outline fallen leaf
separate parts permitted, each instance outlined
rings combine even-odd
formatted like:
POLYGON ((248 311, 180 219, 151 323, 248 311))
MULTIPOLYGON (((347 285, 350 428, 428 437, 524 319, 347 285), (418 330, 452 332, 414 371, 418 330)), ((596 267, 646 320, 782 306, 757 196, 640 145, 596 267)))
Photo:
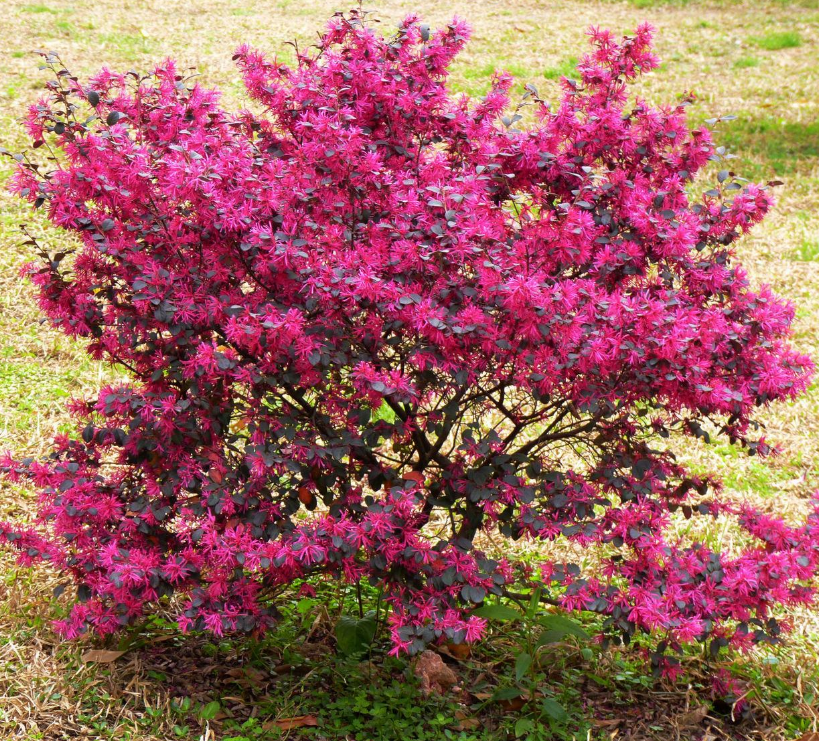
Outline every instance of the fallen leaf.
POLYGON ((684 713, 679 714, 674 719, 679 727, 693 726, 701 724, 708 714, 710 708, 706 705, 700 705, 684 713))
POLYGON ((807 732, 797 740, 800 741, 819 741, 819 733, 815 732, 807 732))
POLYGON ((676 720, 679 726, 695 726, 700 724, 704 720, 708 713, 708 706, 704 705, 700 706, 678 716, 677 716, 676 720))
POLYGON ((235 680, 237 684, 255 686, 260 684, 268 677, 265 673, 257 669, 250 667, 242 667, 228 670, 226 674, 235 680))
POLYGON ((288 718, 280 719, 263 724, 263 730, 271 730, 276 726, 279 730, 286 731, 303 727, 316 727, 319 725, 318 720, 315 715, 304 715, 288 718))
POLYGON ((471 654, 471 648, 468 644, 462 643, 458 644, 452 643, 448 643, 441 647, 441 653, 444 653, 458 660, 462 661, 468 659, 471 654))
POLYGON ((620 724, 624 722, 622 719, 595 719, 591 722, 596 726, 602 728, 610 728, 619 726, 620 724))
POLYGON ((110 663, 125 654, 125 651, 118 651, 97 649, 93 649, 84 652, 81 657, 82 663, 110 663))
POLYGON ((306 505, 311 504, 315 501, 315 497, 311 491, 308 487, 303 486, 298 488, 298 497, 301 502, 306 505))
POLYGON ((519 697, 503 700, 498 703, 504 712, 511 712, 519 710, 526 704, 526 699, 519 697))
POLYGON ((455 712, 455 718, 458 722, 456 725, 457 729, 463 731, 474 730, 481 726, 481 721, 477 718, 469 715, 464 711, 460 710, 455 712))

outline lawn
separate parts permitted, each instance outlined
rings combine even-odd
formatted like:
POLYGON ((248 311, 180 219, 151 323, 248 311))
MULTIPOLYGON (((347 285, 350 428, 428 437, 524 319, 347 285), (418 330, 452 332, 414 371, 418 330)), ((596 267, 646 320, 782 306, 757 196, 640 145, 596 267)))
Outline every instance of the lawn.
MULTIPOLYGON (((257 740, 280 738, 491 741, 516 737, 536 739, 819 739, 819 663, 819 614, 804 612, 789 614, 795 628, 786 645, 721 660, 736 674, 754 716, 738 720, 709 694, 703 653, 686 656, 687 678, 676 683, 659 682, 636 648, 604 651, 586 639, 571 635, 547 648, 548 659, 534 676, 552 711, 537 725, 503 692, 516 678, 515 655, 526 642, 525 629, 503 627, 470 654, 451 657, 463 693, 422 698, 407 660, 388 658, 379 642, 369 656, 348 658, 334 652, 333 626, 339 615, 358 612, 358 595, 327 583, 314 598, 293 592, 282 606, 280 629, 259 641, 181 635, 161 615, 110 642, 59 643, 48 625, 66 611, 67 598, 53 596, 61 580, 48 570, 17 567, 12 553, 0 552, 0 739, 257 740)), ((584 50, 584 30, 594 23, 626 33, 642 21, 653 23, 662 66, 639 84, 639 92, 654 103, 671 102, 685 90, 697 92, 692 121, 729 117, 715 126, 715 138, 736 156, 730 167, 747 178, 782 181, 773 213, 738 250, 755 284, 766 283, 798 305, 795 344, 819 362, 819 2, 700 0, 495 0, 439 2, 386 0, 372 4, 386 28, 412 10, 436 26, 459 14, 473 25, 473 39, 456 64, 451 87, 478 97, 487 91, 493 70, 505 69, 552 101, 584 50)), ((221 88, 229 109, 246 104, 230 55, 241 42, 293 59, 292 39, 305 47, 331 14, 348 6, 324 0, 49 0, 46 5, 4 0, 0 40, 0 145, 15 152, 25 146, 19 120, 45 80, 32 49, 53 49, 80 79, 101 68, 145 70, 169 55, 200 74, 203 83, 221 88)), ((28 258, 18 226, 25 223, 53 248, 66 238, 2 190, 0 210, 0 448, 27 455, 42 455, 55 432, 71 430, 64 402, 87 393, 118 371, 88 359, 81 347, 40 322, 32 288, 17 276, 28 258)), ((806 513, 810 494, 819 488, 819 385, 798 400, 766 411, 767 438, 781 448, 778 456, 761 463, 726 445, 685 444, 677 452, 693 469, 721 474, 727 491, 793 517, 806 513)), ((33 507, 33 493, 4 484, 0 520, 24 517, 33 507)), ((10 175, 9 159, 0 159, 0 183, 10 175)), ((364 610, 376 604, 366 587, 361 598, 364 610)), ((719 542, 731 535, 717 531, 707 535, 719 542)))

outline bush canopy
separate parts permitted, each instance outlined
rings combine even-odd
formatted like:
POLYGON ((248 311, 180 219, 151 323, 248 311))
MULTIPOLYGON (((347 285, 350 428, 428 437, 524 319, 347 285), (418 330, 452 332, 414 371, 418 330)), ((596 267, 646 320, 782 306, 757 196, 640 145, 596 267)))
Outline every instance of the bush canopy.
POLYGON ((475 642, 487 628, 475 607, 534 590, 546 602, 604 615, 603 632, 618 643, 644 631, 656 634, 655 666, 669 675, 678 671, 674 651, 687 641, 708 642, 712 651, 777 640, 776 605, 809 603, 819 560, 818 514, 797 525, 724 496, 718 480, 689 473, 672 454, 681 436, 724 437, 753 455, 771 452, 752 415, 772 401, 793 398, 809 384, 812 362, 787 344, 794 310, 764 286, 752 291, 733 246, 771 207, 770 189, 720 170, 712 189, 698 192, 696 172, 723 155, 705 128, 689 128, 685 114, 693 96, 660 108, 629 97, 628 83, 657 65, 648 25, 621 40, 594 28, 576 80, 561 79, 562 99, 552 108, 530 87, 517 109, 510 106, 511 76, 498 73, 480 101, 447 90, 448 69, 470 34, 459 19, 435 32, 412 16, 386 37, 355 12, 333 17, 317 46, 298 53, 294 69, 244 46, 234 55, 254 107, 233 114, 220 107, 218 94, 183 76, 169 60, 147 76, 104 71, 83 84, 52 54, 43 54, 55 76, 25 122, 34 146, 54 156, 20 155, 11 187, 79 241, 54 254, 29 238, 41 257, 26 268, 47 317, 70 336, 86 340, 89 355, 128 370, 131 380, 72 403, 78 434, 59 436, 46 460, 3 458, 8 477, 29 480, 40 490, 39 521, 0 527, 26 563, 45 559, 77 583, 77 604, 57 628, 67 637, 117 631, 168 597, 183 630, 260 631, 275 621, 276 596, 293 583, 327 576, 383 589, 394 651, 416 653, 432 641, 475 642), (730 518, 744 534, 729 554, 672 526, 679 517, 730 518), (560 553, 585 552, 584 564, 533 555, 518 561, 489 543, 496 537, 570 543, 560 553))

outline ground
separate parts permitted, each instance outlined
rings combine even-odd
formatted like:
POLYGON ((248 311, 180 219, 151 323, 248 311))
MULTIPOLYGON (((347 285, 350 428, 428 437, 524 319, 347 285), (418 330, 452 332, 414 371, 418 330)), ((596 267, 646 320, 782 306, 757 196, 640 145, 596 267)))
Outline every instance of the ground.
MULTIPOLYGON (((471 654, 448 657, 462 688, 446 698, 423 698, 406 661, 385 658, 379 644, 369 656, 337 657, 331 626, 338 614, 357 610, 354 597, 328 584, 315 599, 293 594, 278 632, 263 641, 216 641, 203 637, 182 637, 160 616, 111 644, 60 644, 48 625, 66 606, 52 594, 60 579, 47 571, 18 568, 11 554, 1 553, 0 562, 0 736, 5 739, 275 739, 488 739, 523 738, 602 739, 809 738, 819 727, 819 616, 808 612, 789 615, 795 627, 788 645, 723 662, 739 677, 754 718, 732 719, 728 707, 713 699, 702 680, 703 656, 690 654, 686 682, 657 683, 636 650, 607 651, 575 636, 550 646, 532 677, 551 710, 535 723, 516 699, 502 699, 515 674, 515 656, 526 642, 525 627, 501 626, 485 646, 471 654), (116 653, 86 654, 102 648, 116 653)), ((469 94, 482 95, 494 68, 504 68, 551 99, 583 50, 583 31, 594 23, 625 33, 644 20, 655 25, 662 67, 639 87, 652 102, 669 102, 686 89, 698 93, 693 121, 734 115, 716 128, 717 139, 737 155, 731 167, 748 178, 782 180, 774 213, 739 249, 755 283, 766 282, 798 305, 795 343, 819 361, 819 1, 769 2, 498 0, 435 2, 372 2, 386 28, 412 9, 435 26, 457 13, 473 24, 474 38, 455 66, 452 86, 469 94)), ((170 55, 224 91, 228 106, 241 106, 241 86, 230 56, 244 42, 292 59, 291 39, 307 45, 333 11, 348 9, 342 0, 49 0, 45 5, 3 0, 0 34, 0 145, 15 151, 25 146, 18 120, 45 80, 32 49, 54 49, 73 72, 83 78, 105 65, 118 70, 146 69, 170 55)), ((3 191, 0 200, 0 447, 31 455, 44 452, 54 431, 70 428, 63 401, 91 390, 116 371, 86 359, 81 348, 39 322, 31 287, 17 276, 28 257, 17 226, 25 221, 52 246, 64 238, 3 191)), ((819 485, 819 389, 815 384, 801 400, 766 411, 767 438, 780 446, 780 455, 763 463, 725 446, 688 446, 681 451, 694 468, 720 472, 729 491, 797 516, 819 485)), ((25 516, 32 504, 32 493, 4 487, 0 518, 25 516)), ((10 174, 8 160, 1 161, 0 182, 10 174)))

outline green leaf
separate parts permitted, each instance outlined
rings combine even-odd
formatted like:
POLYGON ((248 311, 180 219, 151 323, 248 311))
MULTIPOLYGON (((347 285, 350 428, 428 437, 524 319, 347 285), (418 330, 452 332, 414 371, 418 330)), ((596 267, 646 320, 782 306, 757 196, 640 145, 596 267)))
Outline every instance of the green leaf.
POLYGON ((484 605, 474 611, 473 614, 488 619, 504 621, 513 621, 520 620, 522 616, 519 612, 505 605, 499 604, 484 605))
POLYGON ((342 616, 335 627, 335 632, 338 650, 345 656, 353 656, 368 650, 374 639, 377 627, 376 621, 371 617, 360 619, 349 616, 342 616))
POLYGON ((491 702, 495 702, 514 699, 521 696, 521 690, 515 687, 510 687, 506 688, 502 688, 495 691, 491 698, 491 702))
POLYGON ((542 709, 545 714, 557 722, 564 722, 568 719, 568 715, 565 709, 558 702, 551 698, 545 698, 542 702, 542 709))
POLYGON ((200 717, 204 720, 211 720, 218 714, 221 709, 220 703, 217 701, 211 701, 202 707, 199 713, 200 717))
POLYGON ((318 601, 312 598, 306 597, 299 600, 296 604, 296 610, 299 614, 304 615, 312 610, 315 606, 318 601))
POLYGON ((529 604, 526 611, 526 617, 531 620, 536 616, 540 604, 540 600, 542 593, 542 587, 537 587, 532 593, 529 604))
POLYGON ((534 722, 529 718, 519 718, 516 723, 514 731, 516 738, 520 738, 534 730, 534 722))
POLYGON ((543 630, 538 638, 537 647, 552 643, 556 643, 562 640, 566 636, 566 632, 555 630, 543 630))
POLYGON ((524 675, 525 675, 532 663, 532 656, 525 652, 518 655, 515 664, 515 670, 516 680, 520 681, 524 675))
POLYGON ((585 640, 589 640, 590 636, 586 632, 578 623, 560 614, 548 614, 541 617, 538 622, 550 632, 561 633, 561 638, 567 635, 572 635, 585 640))

